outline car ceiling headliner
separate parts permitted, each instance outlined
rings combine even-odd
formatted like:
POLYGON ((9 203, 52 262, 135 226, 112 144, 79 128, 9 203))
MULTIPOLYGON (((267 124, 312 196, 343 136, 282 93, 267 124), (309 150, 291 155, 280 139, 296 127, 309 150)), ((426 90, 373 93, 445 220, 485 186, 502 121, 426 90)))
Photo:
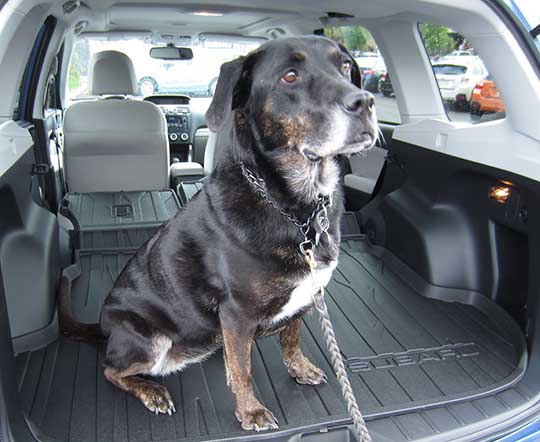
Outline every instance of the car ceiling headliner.
MULTIPOLYGON (((335 0, 331 2, 324 0, 219 0, 198 3, 192 0, 84 0, 76 12, 67 15, 60 13, 67 22, 73 25, 85 21, 87 25, 83 32, 142 31, 157 34, 171 34, 174 40, 184 40, 180 36, 189 36, 194 40, 201 33, 219 33, 272 38, 276 37, 274 30, 283 30, 283 34, 307 34, 326 25, 338 26, 360 24, 368 25, 398 17, 413 17, 419 21, 423 19, 431 23, 456 24, 456 30, 463 26, 472 26, 476 33, 492 32, 492 27, 483 28, 481 23, 486 16, 494 13, 483 1, 457 0, 335 0), (218 12, 223 15, 218 17, 197 16, 190 13, 198 11, 218 12), (329 13, 344 14, 347 18, 329 17, 329 13)), ((68 0, 55 0, 59 8, 68 0)))
POLYGON ((213 32, 262 36, 267 36, 268 29, 288 27, 306 31, 322 27, 327 23, 346 24, 354 22, 355 18, 370 19, 397 14, 411 10, 411 4, 422 3, 417 0, 340 0, 332 2, 321 0, 274 0, 270 2, 262 0, 214 0, 210 3, 198 3, 180 0, 130 0, 126 2, 111 0, 85 0, 83 8, 74 17, 80 16, 90 23, 85 31, 98 31, 102 32, 124 30, 131 30, 159 32, 169 32, 173 31, 179 35, 194 35, 200 32, 213 32), (354 16, 350 21, 336 18, 327 21, 329 11, 354 16), (195 11, 206 11, 223 13, 220 17, 195 16, 190 13, 195 11))

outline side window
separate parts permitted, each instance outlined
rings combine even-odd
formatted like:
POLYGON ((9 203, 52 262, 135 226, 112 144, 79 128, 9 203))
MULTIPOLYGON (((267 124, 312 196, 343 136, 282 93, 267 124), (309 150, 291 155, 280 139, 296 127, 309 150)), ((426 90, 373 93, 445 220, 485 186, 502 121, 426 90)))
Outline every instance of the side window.
POLYGON ((341 43, 350 51, 359 67, 362 75, 363 88, 371 92, 375 98, 378 121, 397 124, 401 123, 400 115, 391 81, 383 58, 379 51, 375 42, 368 30, 360 26, 345 26, 343 27, 328 27, 324 29, 325 36, 341 43))
POLYGON ((56 77, 58 74, 58 56, 53 60, 48 76, 47 80, 47 84, 43 107, 45 111, 49 111, 57 108, 57 88, 56 77))
POLYGON ((68 79, 68 99, 81 96, 89 95, 88 84, 88 66, 91 56, 90 54, 89 41, 85 39, 80 39, 76 41, 69 68, 68 79))
POLYGON ((431 61, 432 67, 448 117, 452 121, 468 122, 474 124, 505 118, 505 106, 497 88, 496 80, 490 75, 481 58, 467 38, 447 27, 428 23, 419 23, 419 30, 427 53, 431 61))

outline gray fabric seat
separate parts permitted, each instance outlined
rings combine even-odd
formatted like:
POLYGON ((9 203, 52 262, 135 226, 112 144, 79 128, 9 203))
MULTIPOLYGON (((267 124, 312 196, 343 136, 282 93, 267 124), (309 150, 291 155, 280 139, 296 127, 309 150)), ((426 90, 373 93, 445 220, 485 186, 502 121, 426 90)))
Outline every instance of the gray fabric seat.
POLYGON ((202 177, 210 175, 218 161, 219 157, 220 149, 218 141, 222 136, 230 131, 230 125, 228 123, 220 134, 210 131, 206 146, 204 153, 204 164, 202 165, 196 162, 182 162, 172 164, 170 169, 171 177, 171 182, 193 181, 202 177))
POLYGON ((204 153, 204 164, 202 165, 197 162, 187 162, 173 163, 170 168, 171 182, 180 181, 186 181, 199 179, 210 174, 214 168, 215 164, 217 161, 216 147, 218 135, 215 133, 210 131, 206 146, 204 153))
POLYGON ((91 94, 101 97, 96 100, 75 103, 66 110, 64 122, 64 144, 66 180, 70 192, 105 192, 151 190, 162 190, 169 187, 169 150, 166 119, 159 109, 154 103, 127 98, 136 93, 136 83, 133 64, 127 55, 114 51, 104 51, 94 55, 89 69, 91 94))
POLYGON ((378 147, 374 147, 364 156, 354 156, 350 158, 350 162, 352 173, 344 176, 344 186, 363 193, 369 195, 372 193, 385 161, 387 150, 378 147))

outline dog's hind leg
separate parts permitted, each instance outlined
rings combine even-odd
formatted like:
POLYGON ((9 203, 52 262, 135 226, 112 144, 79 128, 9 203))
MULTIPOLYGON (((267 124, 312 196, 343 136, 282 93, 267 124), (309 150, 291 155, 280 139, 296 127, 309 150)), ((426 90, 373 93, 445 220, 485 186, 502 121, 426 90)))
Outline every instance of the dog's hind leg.
POLYGON ((243 429, 259 431, 278 428, 277 421, 271 412, 259 402, 254 393, 251 380, 251 351, 254 334, 254 328, 248 327, 241 321, 225 320, 220 312, 225 355, 224 359, 227 366, 227 377, 236 402, 235 414, 243 429))
MULTIPOLYGON (((118 326, 109 337, 104 364, 104 375, 113 384, 138 398, 146 408, 157 414, 162 413, 171 415, 175 410, 174 402, 167 388, 155 382, 136 376, 142 374, 157 374, 156 365, 163 365, 163 356, 156 350, 156 346, 151 344, 156 340, 136 333, 124 326, 118 326)), ((169 352, 167 347, 164 351, 169 352)))
POLYGON ((280 341, 282 348, 282 352, 283 360, 287 368, 289 373, 298 383, 302 384, 317 385, 326 382, 326 377, 323 371, 311 363, 303 354, 300 348, 300 331, 302 322, 301 317, 289 323, 285 329, 280 334, 280 341))

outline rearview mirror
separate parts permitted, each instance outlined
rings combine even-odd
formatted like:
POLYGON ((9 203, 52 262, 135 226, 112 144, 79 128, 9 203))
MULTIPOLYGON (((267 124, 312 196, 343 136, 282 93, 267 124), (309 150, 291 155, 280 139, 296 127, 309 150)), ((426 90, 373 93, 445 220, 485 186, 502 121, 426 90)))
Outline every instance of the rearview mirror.
POLYGON ((157 59, 168 60, 191 60, 193 57, 193 53, 191 48, 185 47, 166 46, 164 47, 154 47, 150 49, 150 57, 157 59))

